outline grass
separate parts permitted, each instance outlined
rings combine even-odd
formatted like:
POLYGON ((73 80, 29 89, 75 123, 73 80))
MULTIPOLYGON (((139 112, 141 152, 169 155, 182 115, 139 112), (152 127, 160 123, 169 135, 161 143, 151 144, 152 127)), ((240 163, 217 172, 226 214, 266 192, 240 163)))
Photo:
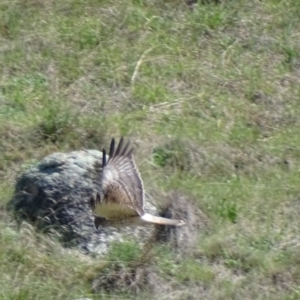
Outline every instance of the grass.
MULTIPOLYGON (((299 299, 300 292, 299 241, 299 127, 300 123, 299 52, 300 7, 297 1, 268 0, 264 1, 227 1, 199 3, 191 9, 182 1, 81 1, 67 0, 61 1, 16 0, 0 2, 0 67, 1 71, 0 90, 0 197, 3 207, 12 196, 16 176, 33 163, 56 151, 72 151, 84 148, 101 149, 114 136, 128 135, 137 148, 136 160, 147 188, 167 192, 175 190, 195 200, 209 219, 209 231, 199 234, 198 246, 186 257, 179 257, 167 247, 157 246, 157 254, 151 260, 156 272, 170 290, 161 290, 160 299, 191 299, 200 293, 204 299, 299 299)), ((139 298, 145 297, 144 291, 138 290, 134 293, 117 289, 112 293, 100 288, 96 291, 91 288, 91 281, 109 271, 110 265, 128 267, 138 254, 132 242, 114 246, 108 256, 103 258, 84 257, 63 249, 53 238, 40 236, 30 226, 17 231, 12 220, 2 211, 3 216, 0 227, 0 299, 72 299, 87 297, 94 299, 139 298)))

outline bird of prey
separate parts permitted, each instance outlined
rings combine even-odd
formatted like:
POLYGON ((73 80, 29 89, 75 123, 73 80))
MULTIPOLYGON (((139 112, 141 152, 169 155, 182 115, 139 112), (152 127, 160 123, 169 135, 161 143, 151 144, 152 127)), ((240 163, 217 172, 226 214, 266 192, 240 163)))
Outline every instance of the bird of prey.
POLYGON ((142 180, 136 166, 133 156, 133 148, 130 149, 130 143, 124 144, 123 136, 118 145, 115 151, 115 141, 113 138, 110 146, 109 157, 107 161, 106 151, 103 148, 101 187, 103 191, 90 199, 90 205, 95 218, 94 222, 97 229, 99 226, 99 217, 104 218, 112 224, 123 224, 123 226, 144 226, 150 224, 166 225, 175 226, 180 226, 186 223, 182 220, 177 220, 154 216, 145 212, 144 207, 145 202, 144 195, 144 189, 142 180))

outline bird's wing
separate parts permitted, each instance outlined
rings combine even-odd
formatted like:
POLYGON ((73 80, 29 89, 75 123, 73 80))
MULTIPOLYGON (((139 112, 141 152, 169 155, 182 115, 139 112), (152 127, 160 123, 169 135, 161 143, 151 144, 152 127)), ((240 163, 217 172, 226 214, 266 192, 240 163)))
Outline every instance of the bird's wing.
POLYGON ((94 202, 94 213, 108 219, 122 219, 128 217, 139 216, 144 214, 144 190, 142 181, 133 158, 133 148, 129 149, 129 141, 124 147, 124 140, 122 137, 115 151, 115 140, 112 138, 108 161, 106 161, 107 159, 105 150, 103 150, 102 175, 101 183, 104 196, 103 199, 99 199, 94 202))

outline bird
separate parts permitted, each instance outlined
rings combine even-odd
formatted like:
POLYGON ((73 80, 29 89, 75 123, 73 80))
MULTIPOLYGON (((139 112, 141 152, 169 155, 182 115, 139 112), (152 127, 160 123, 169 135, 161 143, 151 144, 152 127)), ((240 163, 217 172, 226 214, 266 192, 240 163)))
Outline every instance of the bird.
POLYGON ((127 142, 125 146, 123 136, 115 150, 115 138, 111 139, 108 161, 105 148, 103 150, 102 161, 101 188, 102 192, 98 192, 90 198, 90 205, 94 218, 94 223, 97 230, 100 225, 99 218, 103 219, 113 226, 117 227, 122 226, 144 226, 153 224, 158 225, 181 226, 185 224, 185 221, 181 220, 172 219, 155 216, 145 212, 145 195, 143 182, 134 160, 133 153, 134 149, 130 147, 130 142, 127 142))

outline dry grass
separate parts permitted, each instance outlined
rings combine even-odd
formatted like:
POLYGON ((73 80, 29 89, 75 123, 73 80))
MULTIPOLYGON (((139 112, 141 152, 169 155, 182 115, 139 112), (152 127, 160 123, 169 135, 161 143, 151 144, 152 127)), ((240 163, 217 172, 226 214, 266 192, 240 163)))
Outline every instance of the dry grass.
MULTIPOLYGON (((67 151, 85 148, 103 148, 112 136, 128 135, 137 148, 136 158, 147 188, 157 191, 157 196, 176 190, 186 198, 190 198, 208 219, 208 227, 199 232, 192 250, 185 256, 172 252, 168 246, 155 245, 153 257, 144 266, 146 280, 154 287, 156 282, 163 282, 150 296, 160 295, 160 299, 193 299, 200 294, 203 299, 298 299, 300 294, 299 241, 299 128, 300 122, 299 81, 300 67, 299 44, 299 4, 295 1, 268 0, 264 1, 202 1, 190 7, 183 1, 90 1, 86 2, 69 0, 59 1, 15 0, 0 3, 0 136, 0 198, 3 205, 10 199, 16 176, 34 162, 55 151, 67 151)), ((92 289, 92 281, 110 270, 112 275, 119 265, 112 264, 114 251, 106 259, 108 266, 92 258, 83 259, 65 253, 54 240, 36 235, 33 229, 16 229, 3 211, 0 241, 0 299, 74 299, 86 296, 94 299, 143 298, 148 289, 139 288, 131 292, 125 288, 107 293, 107 289, 92 289)), ((125 273, 125 278, 133 278, 126 265, 120 262, 125 273)), ((131 254, 134 248, 117 245, 131 254)))

